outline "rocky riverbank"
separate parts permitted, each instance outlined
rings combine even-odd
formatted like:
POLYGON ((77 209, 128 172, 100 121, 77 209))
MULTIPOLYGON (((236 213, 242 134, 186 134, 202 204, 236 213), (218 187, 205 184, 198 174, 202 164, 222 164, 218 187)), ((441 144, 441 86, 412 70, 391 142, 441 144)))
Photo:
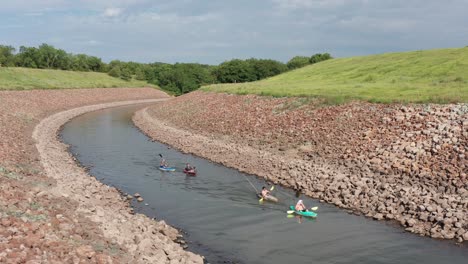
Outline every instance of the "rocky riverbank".
POLYGON ((276 183, 301 190, 310 196, 376 219, 398 221, 408 231, 433 238, 454 239, 459 243, 468 240, 468 183, 467 179, 468 121, 468 104, 446 105, 387 105, 356 102, 338 106, 323 106, 319 100, 299 98, 275 98, 194 92, 140 111, 134 117, 135 124, 155 139, 172 145, 184 151, 198 155, 237 169, 264 177, 276 183))
POLYGON ((127 200, 115 189, 102 184, 87 174, 84 169, 80 168, 67 151, 67 146, 58 141, 56 134, 60 127, 70 119, 83 113, 103 108, 142 102, 153 102, 157 99, 168 98, 166 94, 153 89, 119 89, 95 89, 19 91, 0 92, 0 122, 1 126, 0 149, 0 239, 0 262, 5 263, 203 263, 203 258, 185 250, 176 241, 180 236, 177 230, 165 224, 132 212, 127 200), (33 129, 36 142, 32 139, 33 129))

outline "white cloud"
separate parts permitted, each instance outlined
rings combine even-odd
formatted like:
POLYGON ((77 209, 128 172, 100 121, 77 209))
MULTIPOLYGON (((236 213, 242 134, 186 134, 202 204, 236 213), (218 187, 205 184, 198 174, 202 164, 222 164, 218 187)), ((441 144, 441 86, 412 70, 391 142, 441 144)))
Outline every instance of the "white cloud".
POLYGON ((102 43, 100 41, 94 40, 89 40, 87 41, 86 41, 83 43, 84 45, 93 46, 101 45, 102 43))
POLYGON ((30 16, 32 17, 37 16, 41 16, 45 14, 42 12, 29 12, 24 14, 26 16, 30 16))
POLYGON ((307 8, 305 9, 316 8, 330 8, 345 5, 347 2, 344 0, 272 0, 279 8, 286 9, 300 9, 307 8))
POLYGON ((103 15, 103 16, 111 18, 113 17, 117 17, 121 15, 123 11, 123 9, 119 8, 108 8, 104 10, 103 15))
POLYGON ((386 17, 384 18, 369 17, 363 16, 356 16, 349 19, 345 19, 337 21, 337 26, 342 28, 356 32, 368 32, 391 33, 408 33, 413 31, 417 25, 417 23, 415 20, 403 18, 395 19, 386 17))
POLYGON ((443 2, 432 0, 266 0, 259 1, 245 0, 233 1, 153 0, 15 0, 5 2, 0 11, 0 29, 6 32, 2 36, 2 42, 14 45, 36 45, 46 42, 74 53, 80 52, 101 57, 105 60, 113 59, 147 61, 196 61, 206 63, 217 63, 230 58, 270 58, 285 61, 298 54, 308 55, 319 52, 329 52, 336 56, 344 56, 402 50, 461 46, 466 44, 468 18, 465 13, 468 8, 468 0, 450 0, 443 2), (60 35, 63 40, 52 38, 60 35))

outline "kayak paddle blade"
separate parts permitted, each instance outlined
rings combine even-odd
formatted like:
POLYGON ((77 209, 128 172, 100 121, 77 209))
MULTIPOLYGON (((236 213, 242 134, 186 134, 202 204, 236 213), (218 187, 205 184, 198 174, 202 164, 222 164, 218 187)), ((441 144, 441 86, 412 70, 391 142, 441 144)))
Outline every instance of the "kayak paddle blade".
POLYGON ((289 210, 288 209, 287 214, 292 214, 296 211, 292 210, 289 210))
POLYGON ((273 191, 274 189, 274 184, 270 189, 270 191, 273 191))
POLYGON ((317 205, 316 207, 312 207, 311 210, 316 211, 318 209, 317 205))

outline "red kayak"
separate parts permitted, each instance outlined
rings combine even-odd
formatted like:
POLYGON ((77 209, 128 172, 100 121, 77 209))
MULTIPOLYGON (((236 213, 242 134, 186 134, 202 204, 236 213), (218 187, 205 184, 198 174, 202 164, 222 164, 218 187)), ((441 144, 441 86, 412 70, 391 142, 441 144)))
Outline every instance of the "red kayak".
POLYGON ((185 168, 183 172, 188 175, 195 176, 196 174, 196 170, 185 170, 185 168))

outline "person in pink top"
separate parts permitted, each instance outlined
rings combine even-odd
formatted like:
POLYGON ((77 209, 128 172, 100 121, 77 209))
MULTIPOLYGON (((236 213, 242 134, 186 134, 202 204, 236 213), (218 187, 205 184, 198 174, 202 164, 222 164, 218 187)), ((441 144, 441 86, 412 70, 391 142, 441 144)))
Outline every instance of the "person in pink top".
POLYGON ((304 204, 302 200, 299 200, 296 205, 295 208, 296 211, 304 211, 304 212, 308 210, 305 208, 307 208, 304 204))

